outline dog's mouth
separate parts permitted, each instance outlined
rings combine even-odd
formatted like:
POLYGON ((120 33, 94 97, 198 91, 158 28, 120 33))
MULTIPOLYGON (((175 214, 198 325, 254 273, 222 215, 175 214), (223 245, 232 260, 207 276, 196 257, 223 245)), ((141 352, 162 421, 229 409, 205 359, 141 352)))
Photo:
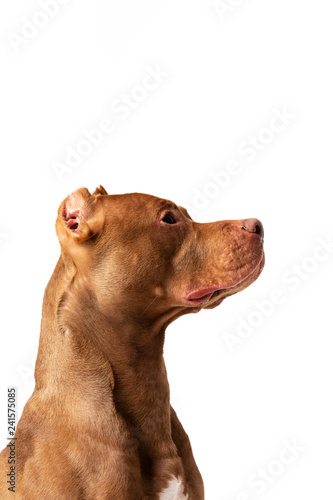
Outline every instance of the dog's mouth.
POLYGON ((207 308, 212 308, 220 304, 226 296, 232 295, 244 289, 254 282, 259 276, 264 266, 265 259, 263 253, 262 257, 251 273, 242 280, 236 283, 232 283, 228 286, 216 285, 200 288, 189 293, 185 299, 188 305, 193 307, 197 306, 207 308))
POLYGON ((223 291, 228 290, 225 288, 216 287, 212 286, 214 287, 202 288, 190 293, 186 298, 187 302, 191 304, 192 305, 198 305, 198 304, 202 305, 206 303, 212 299, 212 298, 216 297, 223 291))

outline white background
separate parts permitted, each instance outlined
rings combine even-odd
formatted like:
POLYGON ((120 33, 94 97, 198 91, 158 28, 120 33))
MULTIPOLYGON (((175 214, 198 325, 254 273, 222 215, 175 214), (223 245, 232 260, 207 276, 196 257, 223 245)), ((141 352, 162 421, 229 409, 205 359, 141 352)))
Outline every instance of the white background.
POLYGON ((0 8, 1 30, 1 175, 0 252, 1 265, 0 410, 0 435, 3 448, 6 443, 6 386, 18 385, 20 413, 34 386, 33 368, 38 342, 43 292, 60 252, 53 225, 58 207, 65 195, 84 185, 91 190, 102 183, 110 193, 145 192, 170 199, 185 206, 197 221, 259 217, 265 225, 266 267, 258 281, 247 290, 225 301, 218 309, 182 318, 168 328, 165 352, 173 404, 189 436, 205 483, 207 500, 309 499, 332 497, 332 420, 332 282, 333 255, 319 243, 332 235, 332 75, 332 5, 328 0, 308 1, 226 0, 227 12, 214 8, 213 0, 69 1, 50 19, 38 16, 40 4, 33 0, 3 2, 0 8), (109 134, 73 169, 59 178, 52 167, 56 161, 64 163, 67 149, 84 139, 83 130, 95 129, 106 116, 116 121, 115 133, 109 134), (147 66, 169 74, 122 120, 110 108, 123 94, 144 95, 136 89, 147 73, 147 66), (229 161, 236 160, 241 168, 223 188, 212 185, 209 173, 224 171, 229 161), (266 132, 276 110, 294 116, 281 132, 266 132), (21 36, 27 18, 45 24, 15 48, 12 35, 21 36), (281 464, 280 455, 287 441, 303 448, 289 465, 281 464), (264 140, 251 159, 239 150, 241 144, 258 135, 264 140), (258 310, 258 302, 268 301, 273 290, 279 288, 283 303, 266 305, 266 318, 258 310), (249 476, 259 474, 260 467, 269 470, 262 491, 248 484, 249 476), (258 322, 246 339, 239 339, 239 322, 258 322), (228 348, 226 332, 243 342, 228 348), (299 278, 291 279, 294 272, 302 273, 299 278))

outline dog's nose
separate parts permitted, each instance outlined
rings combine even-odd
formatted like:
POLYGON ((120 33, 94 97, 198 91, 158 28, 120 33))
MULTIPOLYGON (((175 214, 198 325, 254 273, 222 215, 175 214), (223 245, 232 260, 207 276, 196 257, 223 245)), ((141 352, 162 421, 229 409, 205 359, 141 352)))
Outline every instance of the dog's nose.
POLYGON ((245 220, 244 219, 242 229, 249 232, 258 234, 262 239, 264 235, 264 231, 262 223, 258 219, 254 218, 250 218, 245 220))

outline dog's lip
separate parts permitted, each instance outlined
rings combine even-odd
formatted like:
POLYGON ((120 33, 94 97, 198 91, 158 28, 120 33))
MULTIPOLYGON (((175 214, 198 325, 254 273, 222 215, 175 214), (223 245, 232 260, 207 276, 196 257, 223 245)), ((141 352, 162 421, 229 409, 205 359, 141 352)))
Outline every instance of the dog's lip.
POLYGON ((259 276, 264 266, 265 259, 264 256, 264 252, 263 252, 260 259, 259 263, 255 267, 252 272, 248 275, 242 280, 234 282, 229 283, 228 286, 224 286, 221 284, 208 287, 199 288, 189 293, 185 298, 186 302, 192 306, 199 305, 204 305, 209 302, 212 298, 214 299, 220 295, 220 292, 227 292, 237 288, 238 286, 247 281, 250 277, 254 275, 259 271, 258 277, 259 276))
POLYGON ((224 288, 220 286, 210 286, 212 287, 207 287, 198 289, 192 292, 186 296, 186 301, 192 305, 195 305, 204 303, 210 300, 214 293, 219 291, 221 290, 225 290, 228 288, 226 287, 224 288))

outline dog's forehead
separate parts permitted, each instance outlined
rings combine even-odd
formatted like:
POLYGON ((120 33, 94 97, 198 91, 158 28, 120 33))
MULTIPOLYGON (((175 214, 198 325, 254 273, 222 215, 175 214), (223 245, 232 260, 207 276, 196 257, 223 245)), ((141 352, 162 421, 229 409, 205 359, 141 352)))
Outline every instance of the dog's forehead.
POLYGON ((177 205, 172 201, 147 194, 141 193, 127 193, 125 194, 103 196, 103 203, 106 212, 111 214, 124 216, 128 214, 132 216, 135 214, 139 215, 140 211, 147 214, 151 213, 156 214, 163 210, 167 210, 178 209, 177 205))

